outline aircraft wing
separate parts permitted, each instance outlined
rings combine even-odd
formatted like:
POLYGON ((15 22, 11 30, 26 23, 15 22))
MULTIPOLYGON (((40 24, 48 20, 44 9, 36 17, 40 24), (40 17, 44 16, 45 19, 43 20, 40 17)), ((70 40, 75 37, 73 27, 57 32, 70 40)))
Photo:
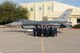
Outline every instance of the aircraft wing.
POLYGON ((61 25, 57 22, 51 21, 25 21, 21 23, 25 26, 26 25, 61 25))

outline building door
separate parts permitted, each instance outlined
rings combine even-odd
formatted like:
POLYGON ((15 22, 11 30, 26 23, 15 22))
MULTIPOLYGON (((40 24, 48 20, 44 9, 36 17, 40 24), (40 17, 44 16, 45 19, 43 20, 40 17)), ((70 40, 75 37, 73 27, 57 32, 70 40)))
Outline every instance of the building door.
POLYGON ((78 20, 77 18, 77 23, 79 23, 80 25, 80 17, 78 20))

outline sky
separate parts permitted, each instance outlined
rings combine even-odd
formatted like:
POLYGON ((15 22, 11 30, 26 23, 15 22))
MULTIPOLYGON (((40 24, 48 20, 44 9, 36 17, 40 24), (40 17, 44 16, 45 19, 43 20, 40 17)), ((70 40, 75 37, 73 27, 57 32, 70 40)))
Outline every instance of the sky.
MULTIPOLYGON (((75 6, 80 7, 80 0, 9 0, 19 4, 22 3, 32 2, 36 2, 47 1, 56 1, 60 2, 71 5, 75 6)), ((0 3, 4 2, 6 0, 0 0, 0 3)))

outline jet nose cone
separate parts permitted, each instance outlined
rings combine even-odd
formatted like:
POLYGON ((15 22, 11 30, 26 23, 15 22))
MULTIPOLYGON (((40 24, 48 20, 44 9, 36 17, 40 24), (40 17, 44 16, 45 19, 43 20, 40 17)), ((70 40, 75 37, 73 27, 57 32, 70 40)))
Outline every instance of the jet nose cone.
POLYGON ((9 26, 21 26, 22 24, 22 22, 13 22, 5 25, 9 26))

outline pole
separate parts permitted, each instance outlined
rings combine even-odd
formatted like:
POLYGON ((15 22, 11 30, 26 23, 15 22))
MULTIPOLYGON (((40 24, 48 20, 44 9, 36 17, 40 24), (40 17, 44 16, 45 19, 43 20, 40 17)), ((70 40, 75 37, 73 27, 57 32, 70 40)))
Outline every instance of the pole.
POLYGON ((34 20, 35 22, 35 17, 36 15, 35 10, 36 12, 35 7, 35 3, 34 6, 34 20))

